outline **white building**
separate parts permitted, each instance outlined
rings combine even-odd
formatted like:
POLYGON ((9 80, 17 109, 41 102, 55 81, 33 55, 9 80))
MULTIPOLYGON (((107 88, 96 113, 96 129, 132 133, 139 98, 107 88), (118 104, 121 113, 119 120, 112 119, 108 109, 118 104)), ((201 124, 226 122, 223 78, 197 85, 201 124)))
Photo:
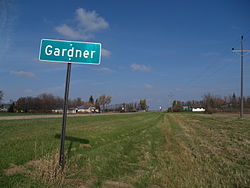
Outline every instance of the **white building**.
POLYGON ((91 106, 90 107, 88 106, 79 106, 77 109, 77 113, 92 113, 97 112, 97 109, 95 107, 91 106))
MULTIPOLYGON (((73 114, 77 113, 77 109, 73 108, 69 108, 67 111, 68 114, 73 114)), ((53 112, 51 113, 59 113, 59 114, 63 113, 63 109, 55 109, 51 111, 53 112)))
MULTIPOLYGON (((76 108, 69 108, 67 111, 68 114, 83 113, 99 113, 99 110, 92 106, 80 106, 76 108)), ((54 113, 63 113, 63 109, 55 109, 51 111, 54 113)))
POLYGON ((205 112, 205 109, 203 108, 192 108, 192 112, 205 112))

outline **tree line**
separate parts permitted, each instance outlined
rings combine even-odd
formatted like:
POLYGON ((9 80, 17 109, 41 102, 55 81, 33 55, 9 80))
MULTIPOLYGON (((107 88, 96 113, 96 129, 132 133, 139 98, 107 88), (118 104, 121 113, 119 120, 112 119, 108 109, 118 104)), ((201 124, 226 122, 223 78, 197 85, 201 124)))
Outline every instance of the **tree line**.
MULTIPOLYGON (((29 96, 25 97, 22 97, 18 98, 16 102, 12 102, 10 103, 8 108, 8 112, 14 112, 37 113, 50 113, 54 110, 62 109, 63 107, 64 100, 63 98, 46 93, 44 93, 34 97, 29 96)), ((84 101, 79 97, 78 97, 74 99, 69 99, 68 103, 68 107, 69 109, 76 108, 81 106, 90 107, 94 107, 100 112, 134 112, 144 110, 148 110, 146 99, 142 99, 137 103, 124 103, 120 104, 110 105, 112 98, 111 96, 104 94, 101 95, 95 99, 91 95, 88 100, 89 101, 84 101)), ((1 102, 3 98, 4 94, 2 90, 0 90, 0 108, 1 106, 1 102)))
POLYGON ((131 112, 146 111, 148 110, 148 106, 146 100, 147 99, 142 99, 138 102, 140 103, 134 102, 128 103, 116 104, 107 106, 106 111, 111 112, 131 112))
MULTIPOLYGON (((196 107, 201 107, 205 108, 207 112, 211 113, 216 112, 238 112, 240 107, 240 97, 239 97, 234 94, 222 97, 208 93, 208 94, 203 95, 202 100, 198 100, 180 101, 176 101, 178 100, 173 101, 172 106, 167 110, 172 111, 184 111, 183 106, 196 107)), ((248 97, 243 97, 243 102, 246 113, 248 110, 250 113, 250 96, 246 96, 248 97)))
MULTIPOLYGON (((60 97, 52 95, 52 94, 43 93, 35 97, 29 97, 31 96, 24 97, 20 97, 17 101, 12 103, 9 108, 8 112, 19 112, 38 113, 49 113, 56 109, 62 109, 63 105, 64 99, 60 97)), ((99 96, 95 101, 93 97, 94 96, 90 96, 88 101, 84 101, 79 97, 75 99, 69 99, 68 102, 68 108, 76 108, 81 106, 85 106, 89 107, 92 106, 100 110, 105 108, 111 101, 112 97, 108 95, 104 94, 99 96)))

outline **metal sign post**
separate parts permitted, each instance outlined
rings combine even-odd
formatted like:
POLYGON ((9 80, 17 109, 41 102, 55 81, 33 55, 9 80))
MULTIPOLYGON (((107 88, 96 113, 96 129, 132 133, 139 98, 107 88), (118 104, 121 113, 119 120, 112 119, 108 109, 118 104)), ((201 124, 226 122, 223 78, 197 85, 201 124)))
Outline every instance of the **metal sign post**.
POLYGON ((65 91, 64 98, 63 113, 63 117, 61 133, 61 138, 60 153, 59 164, 61 167, 63 171, 65 164, 64 147, 65 140, 66 126, 67 115, 68 105, 69 88, 70 82, 71 67, 71 63, 68 63, 67 66, 67 73, 66 78, 65 91))
POLYGON ((64 101, 63 110, 63 117, 61 133, 61 138, 60 153, 59 164, 63 171, 65 164, 64 145, 65 141, 66 125, 68 106, 69 87, 70 83, 71 63, 78 64, 84 64, 99 65, 101 60, 101 43, 84 42, 76 41, 52 40, 54 39, 42 39, 40 44, 39 59, 40 61, 64 63, 68 63, 67 67, 67 71, 65 89, 64 101))

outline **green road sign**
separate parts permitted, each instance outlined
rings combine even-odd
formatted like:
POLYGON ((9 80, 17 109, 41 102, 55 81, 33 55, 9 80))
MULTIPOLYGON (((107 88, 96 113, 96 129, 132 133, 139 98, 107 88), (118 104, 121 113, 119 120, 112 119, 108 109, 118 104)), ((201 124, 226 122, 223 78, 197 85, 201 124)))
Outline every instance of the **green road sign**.
POLYGON ((47 39, 43 39, 41 40, 40 49, 39 60, 41 61, 56 62, 73 63, 82 64, 91 64, 98 65, 100 64, 101 56, 101 44, 99 43, 91 43, 85 42, 71 41, 55 40, 47 39))

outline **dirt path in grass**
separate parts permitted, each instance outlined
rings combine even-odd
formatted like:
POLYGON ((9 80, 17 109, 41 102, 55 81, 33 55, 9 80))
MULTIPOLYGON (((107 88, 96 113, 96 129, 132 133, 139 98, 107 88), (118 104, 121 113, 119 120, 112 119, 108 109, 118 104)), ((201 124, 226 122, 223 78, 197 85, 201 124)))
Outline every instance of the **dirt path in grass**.
MULTIPOLYGON (((35 115, 19 116, 6 116, 0 117, 0 120, 16 120, 33 119, 39 119, 56 118, 62 118, 62 114, 58 115, 35 115)), ((108 113, 92 114, 69 114, 68 117, 73 117, 90 116, 97 116, 110 115, 114 115, 129 114, 133 114, 137 112, 132 112, 134 113, 108 113)), ((138 113, 140 113, 139 111, 138 113)))

